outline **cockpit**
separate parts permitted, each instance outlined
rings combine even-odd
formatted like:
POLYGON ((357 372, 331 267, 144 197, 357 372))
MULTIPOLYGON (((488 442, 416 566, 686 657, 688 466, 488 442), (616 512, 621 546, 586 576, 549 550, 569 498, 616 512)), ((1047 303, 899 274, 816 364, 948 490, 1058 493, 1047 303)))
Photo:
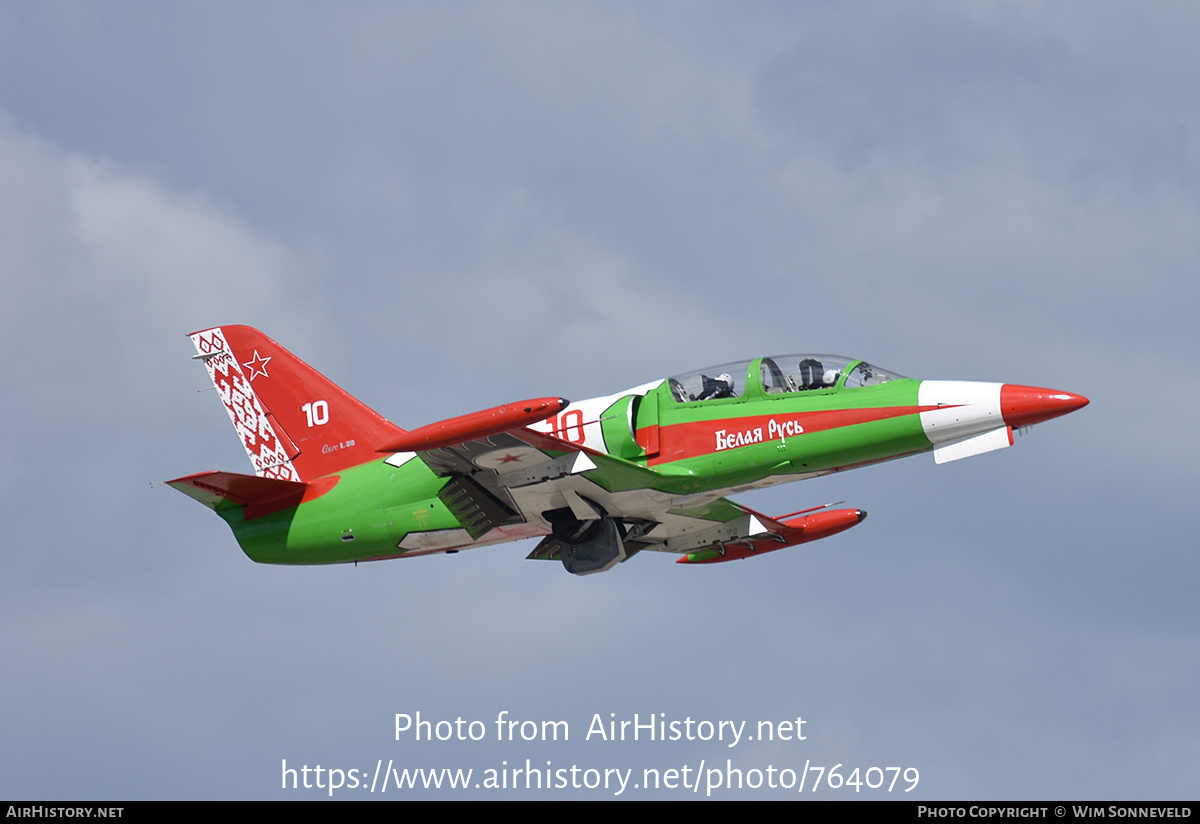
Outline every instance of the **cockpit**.
POLYGON ((741 361, 712 367, 694 372, 676 376, 668 379, 671 392, 676 401, 683 403, 699 401, 741 397, 745 389, 747 376, 753 361, 741 361))
POLYGON ((677 402, 684 403, 742 397, 748 389, 756 392, 759 388, 767 396, 878 385, 904 377, 864 362, 836 355, 814 354, 801 354, 766 357, 729 363, 668 378, 671 394, 677 402))

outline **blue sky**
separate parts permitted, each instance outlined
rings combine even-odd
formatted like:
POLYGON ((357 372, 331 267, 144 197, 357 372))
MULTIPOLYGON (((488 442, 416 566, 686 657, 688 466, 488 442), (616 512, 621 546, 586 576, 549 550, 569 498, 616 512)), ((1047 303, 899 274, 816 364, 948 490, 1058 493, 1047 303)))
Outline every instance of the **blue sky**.
POLYGON ((362 769, 380 762, 482 769, 516 763, 662 769, 707 763, 918 767, 920 798, 1194 798, 1200 757, 1198 572, 1191 512, 1195 496, 1200 167, 1196 89, 1200 12, 1187 3, 826 4, 0 4, 0 412, 0 504, 7 546, 0 555, 0 796, 38 798, 306 798, 280 790, 281 762, 362 769), (1015 448, 939 467, 925 456, 742 497, 751 507, 778 514, 842 498, 872 516, 845 536, 743 563, 686 570, 647 552, 608 574, 579 580, 511 545, 428 559, 300 570, 252 565, 219 519, 156 481, 204 470, 249 467, 184 333, 227 322, 255 324, 401 426, 410 427, 526 396, 598 396, 691 368, 774 352, 840 351, 912 377, 1011 381, 1083 393, 1090 407, 1018 438, 1015 448), (607 744, 582 740, 595 713, 721 720, 806 719, 806 742, 607 744), (395 713, 491 722, 504 709, 514 718, 569 721, 570 742, 433 744, 394 740, 395 713))

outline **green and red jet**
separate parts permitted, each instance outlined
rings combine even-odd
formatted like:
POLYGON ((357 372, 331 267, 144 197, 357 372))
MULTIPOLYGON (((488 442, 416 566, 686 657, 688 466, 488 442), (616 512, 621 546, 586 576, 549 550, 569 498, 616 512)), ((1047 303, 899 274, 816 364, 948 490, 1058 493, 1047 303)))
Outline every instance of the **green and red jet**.
POLYGON ((213 509, 228 523, 246 555, 259 563, 322 564, 425 555, 536 537, 543 539, 528 557, 560 560, 568 571, 579 575, 605 571, 643 549, 675 553, 681 563, 712 563, 744 558, 827 537, 860 523, 864 510, 817 507, 772 518, 732 501, 725 495, 932 451, 938 464, 1010 446, 1013 430, 1066 414, 1089 403, 1078 394, 1011 384, 908 379, 856 359, 816 354, 763 357, 698 370, 575 404, 555 396, 515 402, 407 431, 389 422, 262 333, 248 326, 207 328, 190 336, 253 463, 255 475, 210 471, 167 482, 213 509))

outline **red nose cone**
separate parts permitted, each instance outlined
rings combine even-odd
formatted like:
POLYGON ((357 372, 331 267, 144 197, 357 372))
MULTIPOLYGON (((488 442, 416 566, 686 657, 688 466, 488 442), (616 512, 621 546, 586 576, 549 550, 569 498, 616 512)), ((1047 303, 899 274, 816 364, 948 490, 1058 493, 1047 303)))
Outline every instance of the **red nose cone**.
POLYGON ((1068 413, 1087 405, 1089 400, 1081 395, 1050 389, 1008 384, 1003 384, 1001 391, 1001 411, 1005 422, 1012 427, 1021 427, 1033 425, 1068 413))

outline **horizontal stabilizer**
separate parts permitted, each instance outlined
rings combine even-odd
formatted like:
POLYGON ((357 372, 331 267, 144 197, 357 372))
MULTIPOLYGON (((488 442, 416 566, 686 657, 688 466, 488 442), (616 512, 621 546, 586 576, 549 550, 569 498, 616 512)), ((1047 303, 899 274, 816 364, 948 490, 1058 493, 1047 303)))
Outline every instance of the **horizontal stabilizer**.
POLYGON ((246 507, 245 518, 251 520, 287 508, 297 506, 303 498, 309 486, 305 483, 236 473, 214 471, 197 474, 166 482, 171 486, 212 509, 216 509, 225 504, 246 507))

